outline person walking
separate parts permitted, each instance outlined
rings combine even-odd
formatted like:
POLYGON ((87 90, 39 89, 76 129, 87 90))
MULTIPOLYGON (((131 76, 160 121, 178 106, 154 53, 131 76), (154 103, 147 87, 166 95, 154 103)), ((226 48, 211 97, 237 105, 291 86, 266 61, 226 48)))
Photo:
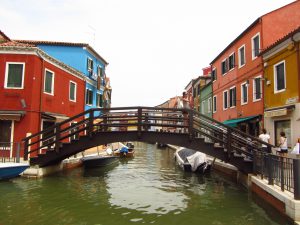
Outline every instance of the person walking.
POLYGON ((281 131, 280 134, 279 146, 280 150, 280 155, 285 156, 286 156, 288 152, 287 137, 285 136, 285 132, 281 131))
MULTIPOLYGON (((267 143, 270 143, 270 136, 271 135, 267 134, 267 132, 265 128, 262 129, 262 134, 259 135, 259 139, 267 143)), ((268 152, 268 148, 267 145, 263 144, 262 144, 262 148, 263 152, 267 153, 271 153, 271 147, 269 151, 268 152)))

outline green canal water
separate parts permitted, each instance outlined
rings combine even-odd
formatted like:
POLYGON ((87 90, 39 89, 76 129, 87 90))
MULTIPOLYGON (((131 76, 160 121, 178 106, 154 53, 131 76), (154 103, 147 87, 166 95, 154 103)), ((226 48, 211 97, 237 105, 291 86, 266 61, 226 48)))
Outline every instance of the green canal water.
POLYGON ((18 178, 11 181, 0 182, 0 225, 80 225, 125 225, 130 224, 187 225, 250 225, 289 224, 285 218, 281 217, 270 208, 265 207, 255 196, 249 194, 247 190, 215 172, 203 177, 197 174, 185 173, 174 164, 174 149, 157 149, 155 145, 140 143, 136 143, 136 155, 134 159, 124 160, 115 165, 104 169, 86 170, 79 168, 39 179, 30 179, 18 178))

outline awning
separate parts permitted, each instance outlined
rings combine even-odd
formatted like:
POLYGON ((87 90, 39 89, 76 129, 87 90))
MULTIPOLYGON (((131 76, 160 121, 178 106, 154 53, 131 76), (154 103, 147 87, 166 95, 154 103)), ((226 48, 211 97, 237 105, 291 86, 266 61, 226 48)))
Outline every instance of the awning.
POLYGON ((69 119, 69 117, 63 114, 60 114, 45 112, 42 113, 42 118, 44 119, 51 120, 55 121, 57 123, 61 122, 67 119, 69 119))
POLYGON ((0 111, 0 120, 11 120, 20 121, 21 117, 25 115, 27 113, 24 111, 0 111))
POLYGON ((223 124, 227 125, 231 127, 237 127, 238 123, 245 122, 259 117, 259 115, 255 115, 257 116, 252 116, 240 118, 233 119, 224 121, 223 124))

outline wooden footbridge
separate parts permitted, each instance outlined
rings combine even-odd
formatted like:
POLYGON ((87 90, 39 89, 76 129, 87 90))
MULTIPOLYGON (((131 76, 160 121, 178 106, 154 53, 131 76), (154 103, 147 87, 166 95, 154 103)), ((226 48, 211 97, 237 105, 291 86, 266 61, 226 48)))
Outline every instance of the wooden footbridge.
MULTIPOLYGON (((150 107, 127 107, 123 108, 90 109, 38 133, 32 135, 24 139, 24 159, 30 158, 30 164, 42 167, 55 164, 75 154, 85 150, 99 145, 116 142, 135 141, 155 143, 156 142, 170 144, 195 149, 211 156, 230 163, 235 166, 241 171, 248 173, 252 171, 253 167, 253 152, 257 151, 262 152, 261 145, 263 142, 256 138, 219 122, 192 110, 164 108, 150 107)), ((271 149, 271 145, 264 143, 271 149)))

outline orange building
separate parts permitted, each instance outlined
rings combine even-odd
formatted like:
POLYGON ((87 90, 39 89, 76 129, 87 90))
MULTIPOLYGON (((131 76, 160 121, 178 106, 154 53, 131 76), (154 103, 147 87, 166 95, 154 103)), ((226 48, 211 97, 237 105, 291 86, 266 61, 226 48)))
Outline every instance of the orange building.
POLYGON ((300 1, 296 1, 264 15, 260 17, 256 20, 235 39, 211 62, 213 85, 213 118, 226 124, 251 134, 257 136, 262 125, 263 120, 264 106, 263 92, 264 88, 263 77, 263 64, 262 57, 258 54, 264 49, 286 34, 298 27, 300 23, 300 1))

